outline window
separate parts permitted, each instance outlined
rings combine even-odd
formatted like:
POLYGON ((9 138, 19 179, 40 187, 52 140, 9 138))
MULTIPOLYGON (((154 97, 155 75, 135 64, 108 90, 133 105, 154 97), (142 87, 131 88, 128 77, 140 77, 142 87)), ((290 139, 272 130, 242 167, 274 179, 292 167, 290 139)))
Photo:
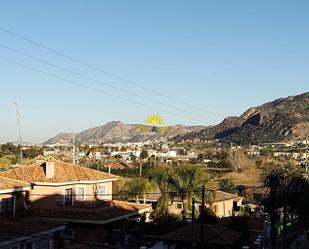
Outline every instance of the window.
POLYGON ((182 209, 182 204, 180 203, 175 203, 176 208, 178 209, 182 209))
POLYGON ((13 213, 13 209, 14 205, 13 206, 14 201, 14 197, 10 197, 12 198, 3 198, 1 201, 1 212, 4 213, 11 214, 13 213))
POLYGON ((99 185, 98 186, 98 197, 100 198, 104 198, 105 196, 105 185, 101 185, 103 184, 99 185))
POLYGON ((73 194, 72 188, 67 188, 69 189, 65 189, 64 204, 68 206, 72 206, 73 202, 72 196, 73 198, 72 192, 73 194))
POLYGON ((240 211, 240 207, 238 205, 237 201, 233 201, 233 211, 240 211))
POLYGON ((80 201, 85 200, 85 188, 83 187, 77 187, 76 196, 76 200, 80 201))
POLYGON ((213 208, 214 213, 217 213, 218 211, 218 206, 216 205, 214 205, 213 208))

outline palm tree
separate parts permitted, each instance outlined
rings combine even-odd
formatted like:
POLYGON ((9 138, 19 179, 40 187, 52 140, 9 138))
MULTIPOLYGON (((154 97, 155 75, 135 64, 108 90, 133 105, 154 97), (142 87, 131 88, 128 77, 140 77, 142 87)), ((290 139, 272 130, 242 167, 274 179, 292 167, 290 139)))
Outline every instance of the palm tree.
POLYGON ((147 193, 151 192, 152 191, 156 188, 156 186, 153 182, 143 178, 137 177, 135 177, 126 182, 123 187, 123 193, 128 194, 126 195, 133 196, 134 198, 136 203, 139 203, 139 200, 142 195, 143 197, 143 202, 146 203, 146 199, 147 193))
POLYGON ((151 169, 148 173, 148 178, 156 182, 162 194, 158 204, 156 212, 158 216, 162 216, 167 217, 169 205, 173 202, 175 198, 180 198, 183 204, 183 210, 186 214, 191 208, 190 204, 193 197, 197 197, 199 200, 201 195, 202 185, 209 185, 209 180, 208 176, 200 168, 194 167, 178 167, 161 166, 151 169))
POLYGON ((190 209, 191 211, 191 206, 190 202, 193 197, 200 198, 202 186, 209 183, 209 181, 206 176, 206 175, 200 168, 194 167, 177 167, 179 168, 175 168, 173 176, 173 187, 175 191, 176 196, 180 198, 183 204, 183 209, 184 213, 187 213, 190 209))
POLYGON ((302 209, 299 209, 298 203, 304 200, 300 198, 305 189, 303 184, 306 182, 303 178, 301 174, 300 168, 289 163, 282 167, 278 167, 271 169, 264 179, 265 185, 269 187, 270 191, 269 196, 265 198, 264 203, 266 207, 270 212, 271 226, 271 239, 273 246, 275 242, 275 223, 277 218, 279 217, 278 212, 279 209, 283 208, 283 247, 286 248, 286 227, 288 215, 288 209, 293 210, 297 213, 298 210, 300 215, 302 209))
POLYGON ((172 173, 173 175, 171 168, 164 166, 160 166, 155 168, 151 168, 148 173, 148 176, 150 180, 154 181, 157 185, 161 193, 160 199, 159 199, 157 207, 155 211, 156 216, 164 219, 168 217, 169 211, 169 207, 171 196, 172 198, 171 191, 173 190, 172 185, 172 173))

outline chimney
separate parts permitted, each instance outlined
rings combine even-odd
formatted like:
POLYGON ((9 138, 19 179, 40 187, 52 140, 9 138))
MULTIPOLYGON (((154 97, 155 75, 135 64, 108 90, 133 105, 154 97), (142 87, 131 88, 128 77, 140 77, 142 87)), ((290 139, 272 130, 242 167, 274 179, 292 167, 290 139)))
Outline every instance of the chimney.
POLYGON ((47 161, 46 160, 44 169, 46 178, 48 178, 49 179, 54 177, 55 167, 55 162, 53 161, 47 161))

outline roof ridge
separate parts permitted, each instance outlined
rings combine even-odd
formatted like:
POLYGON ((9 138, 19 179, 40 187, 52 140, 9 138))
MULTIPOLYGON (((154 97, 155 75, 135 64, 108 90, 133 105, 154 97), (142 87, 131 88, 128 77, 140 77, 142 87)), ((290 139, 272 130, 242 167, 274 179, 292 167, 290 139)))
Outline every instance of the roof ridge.
POLYGON ((215 192, 219 192, 229 195, 238 196, 238 195, 227 192, 220 190, 215 190, 215 192))
POLYGON ((89 170, 93 172, 95 171, 95 172, 97 171, 101 173, 112 175, 113 174, 111 174, 104 172, 103 172, 93 169, 77 164, 69 163, 70 162, 65 162, 60 160, 54 159, 54 161, 60 163, 65 164, 72 167, 78 167, 84 169, 89 170))
POLYGON ((118 200, 111 200, 112 203, 116 203, 123 204, 132 205, 147 206, 151 206, 151 204, 137 203, 129 202, 118 200))
POLYGON ((0 178, 2 178, 13 181, 22 183, 27 184, 31 185, 27 182, 23 181, 11 178, 2 176, 0 174, 0 178))
POLYGON ((66 182, 77 181, 77 182, 85 180, 86 181, 112 180, 120 178, 118 176, 110 174, 83 166, 76 164, 74 164, 55 159, 51 159, 50 162, 54 162, 55 166, 55 170, 54 177, 50 179, 47 179, 44 173, 42 168, 47 162, 33 163, 29 165, 22 165, 16 168, 10 169, 6 171, 0 173, 0 175, 9 179, 16 180, 20 181, 27 184, 35 182, 66 182))

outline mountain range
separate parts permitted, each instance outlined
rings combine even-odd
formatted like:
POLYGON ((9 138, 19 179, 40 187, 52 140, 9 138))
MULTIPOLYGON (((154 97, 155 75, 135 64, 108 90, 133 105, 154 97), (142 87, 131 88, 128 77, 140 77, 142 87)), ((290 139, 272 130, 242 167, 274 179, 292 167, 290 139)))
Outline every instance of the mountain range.
POLYGON ((190 126, 180 125, 164 127, 159 132, 153 129, 149 126, 134 124, 125 124, 120 121, 113 121, 101 126, 87 129, 78 133, 61 133, 52 138, 48 139, 44 144, 54 144, 59 143, 63 144, 72 142, 73 137, 82 143, 88 143, 101 142, 105 143, 126 142, 140 142, 150 140, 159 140, 166 139, 174 141, 209 140, 219 140, 224 143, 247 144, 254 144, 269 143, 293 140, 302 139, 309 135, 309 92, 298 95, 282 98, 263 104, 259 106, 250 108, 241 115, 226 118, 219 124, 212 126, 190 126))
POLYGON ((191 132, 202 130, 206 126, 189 126, 181 125, 162 127, 161 131, 159 132, 151 126, 142 125, 136 124, 126 124, 120 121, 111 121, 104 125, 91 128, 85 130, 78 133, 60 133, 54 137, 51 138, 42 144, 64 144, 71 143, 74 136, 75 140, 81 143, 91 143, 100 142, 105 143, 128 142, 140 142, 150 140, 156 140, 169 139, 176 136, 185 134, 191 132))
POLYGON ((222 142, 226 143, 247 144, 254 144, 269 143, 293 140, 304 139, 309 136, 309 92, 298 95, 282 98, 269 102, 257 107, 250 108, 238 117, 226 117, 220 124, 197 131, 192 132, 174 137, 173 140, 178 141, 198 139, 203 140, 209 140, 218 139, 222 142))

